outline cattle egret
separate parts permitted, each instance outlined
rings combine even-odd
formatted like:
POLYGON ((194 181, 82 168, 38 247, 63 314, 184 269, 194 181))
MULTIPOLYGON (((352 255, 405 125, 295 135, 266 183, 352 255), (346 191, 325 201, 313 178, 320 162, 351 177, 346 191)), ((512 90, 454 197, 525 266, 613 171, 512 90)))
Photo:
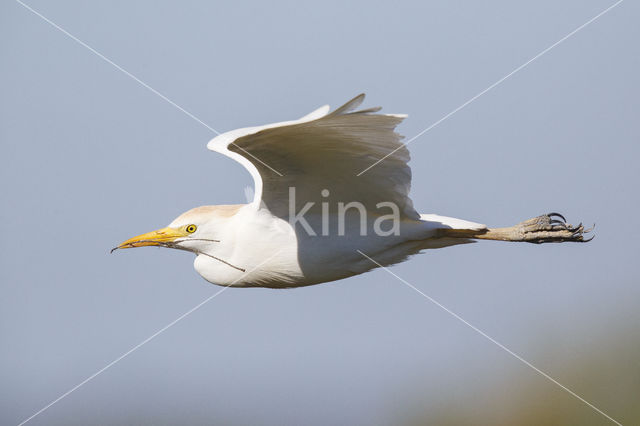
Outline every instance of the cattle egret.
POLYGON ((376 267, 400 262, 425 249, 439 248, 483 240, 494 240, 538 243, 571 241, 585 242, 583 225, 572 226, 558 213, 545 214, 506 228, 489 228, 483 224, 432 214, 418 214, 409 196, 411 177, 409 152, 394 129, 407 116, 377 113, 381 108, 357 109, 365 97, 361 94, 334 111, 324 106, 297 120, 235 130, 217 136, 208 143, 207 148, 232 158, 244 166, 255 180, 254 200, 248 204, 203 206, 185 212, 164 228, 129 239, 114 249, 148 246, 158 246, 190 251, 196 254, 194 266, 198 273, 209 282, 223 286, 285 288, 305 286, 337 280, 366 272, 376 267))

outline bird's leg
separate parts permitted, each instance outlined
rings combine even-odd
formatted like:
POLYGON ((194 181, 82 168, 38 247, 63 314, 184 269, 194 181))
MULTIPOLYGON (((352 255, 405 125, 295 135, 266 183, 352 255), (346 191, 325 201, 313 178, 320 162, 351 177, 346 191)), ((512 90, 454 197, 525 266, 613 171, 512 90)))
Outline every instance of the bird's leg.
POLYGON ((552 242, 589 242, 593 237, 585 239, 584 234, 589 233, 594 228, 585 229, 581 223, 575 227, 566 223, 566 219, 561 215, 557 213, 549 213, 530 219, 526 220, 512 227, 500 228, 488 228, 486 231, 473 236, 472 238, 479 239, 525 242, 536 243, 536 244, 552 242))
POLYGON ((593 237, 585 239, 584 235, 592 231, 593 228, 585 229, 582 224, 575 226, 568 224, 563 216, 557 213, 549 213, 530 219, 526 220, 514 226, 501 228, 489 228, 479 231, 447 229, 442 232, 441 236, 446 237, 452 237, 519 242, 526 242, 538 244, 552 242, 589 242, 593 237))

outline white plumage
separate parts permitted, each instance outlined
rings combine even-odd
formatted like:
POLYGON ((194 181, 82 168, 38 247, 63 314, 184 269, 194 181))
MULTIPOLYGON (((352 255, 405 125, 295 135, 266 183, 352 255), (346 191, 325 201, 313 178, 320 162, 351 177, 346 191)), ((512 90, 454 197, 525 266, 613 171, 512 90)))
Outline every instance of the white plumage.
POLYGON ((380 107, 356 111, 365 95, 359 95, 332 113, 326 105, 297 120, 239 129, 222 134, 209 142, 207 148, 235 159, 250 172, 255 182, 254 200, 246 205, 198 207, 182 214, 166 228, 127 240, 117 248, 158 245, 192 251, 197 254, 194 266, 205 279, 219 285, 243 287, 255 286, 281 288, 303 286, 336 280, 365 272, 377 266, 359 252, 365 253, 384 266, 398 262, 421 250, 471 242, 475 239, 494 239, 537 242, 578 240, 574 234, 571 240, 566 232, 571 229, 546 215, 536 219, 542 223, 524 231, 515 227, 489 230, 485 225, 431 214, 418 214, 409 196, 411 182, 410 155, 394 128, 407 116, 377 113, 380 107), (358 175, 383 157, 384 161, 358 175), (516 235, 516 231, 527 233, 527 238, 516 235))
POLYGON ((263 202, 272 214, 282 217, 288 215, 288 193, 290 187, 296 187, 297 203, 316 202, 315 207, 319 209, 321 201, 326 201, 321 195, 322 189, 329 189, 332 199, 348 202, 357 200, 370 209, 375 209, 378 202, 389 201, 396 203, 405 217, 415 219, 419 217, 408 196, 411 180, 411 172, 408 164, 410 152, 399 142, 402 137, 393 130, 407 116, 374 114, 379 108, 353 112, 364 100, 364 95, 360 95, 329 114, 329 106, 324 106, 297 120, 235 130, 218 136, 208 143, 208 148, 237 160, 250 171, 255 183, 255 204, 263 202), (398 147, 395 153, 360 177, 356 174, 398 147))

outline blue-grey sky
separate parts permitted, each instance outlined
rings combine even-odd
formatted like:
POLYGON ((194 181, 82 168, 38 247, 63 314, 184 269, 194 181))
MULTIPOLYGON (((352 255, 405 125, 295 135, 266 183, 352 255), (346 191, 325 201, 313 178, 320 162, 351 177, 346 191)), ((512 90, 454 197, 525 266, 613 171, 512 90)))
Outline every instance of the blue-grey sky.
MULTIPOLYGON (((217 291, 194 272, 190 253, 145 248, 112 254, 107 250, 124 239, 168 224, 177 215, 193 206, 244 202, 243 188, 252 184, 249 174, 236 162, 205 149, 214 133, 12 0, 0 4, 0 136, 3 148, 1 177, 0 424, 17 424, 217 291)), ((624 424, 639 395, 623 391, 614 371, 591 387, 564 372, 597 348, 599 371, 611 371, 619 362, 617 343, 640 340, 638 248, 640 98, 639 5, 627 0, 410 144, 414 204, 419 211, 457 217, 501 227, 549 211, 561 211, 570 222, 597 223, 596 238, 591 244, 534 245, 487 242, 427 252, 391 269, 397 274, 624 424)), ((410 114, 398 130, 411 138, 611 5, 615 1, 359 2, 96 2, 28 0, 29 5, 220 132, 247 126, 297 118, 326 103, 335 107, 359 93, 367 92, 366 106, 382 105, 385 112, 410 114)), ((521 381, 534 381, 548 401, 563 401, 583 416, 584 423, 605 424, 605 418, 385 272, 380 270, 346 280, 296 290, 230 289, 32 420, 32 425, 149 424, 398 424, 411 411, 430 410, 446 397, 450 403, 470 389, 492 388, 496 396, 485 403, 500 414, 502 399, 521 381)), ((629 360, 629 374, 638 377, 638 365, 629 360)))

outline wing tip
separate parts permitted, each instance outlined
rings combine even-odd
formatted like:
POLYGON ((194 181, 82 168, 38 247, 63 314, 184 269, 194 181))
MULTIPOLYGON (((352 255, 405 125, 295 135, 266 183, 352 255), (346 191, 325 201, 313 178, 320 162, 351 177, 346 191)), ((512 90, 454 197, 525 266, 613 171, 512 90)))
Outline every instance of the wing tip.
MULTIPOLYGON (((334 111, 329 114, 335 116, 335 115, 358 114, 371 114, 379 112, 383 108, 380 106, 372 107, 360 110, 356 110, 363 102, 366 96, 366 93, 361 93, 356 96, 334 111)), ((406 119, 408 116, 408 114, 393 114, 382 114, 380 115, 401 119, 406 119)))
POLYGON ((356 96, 341 106, 331 113, 331 115, 342 115, 351 112, 360 106, 366 97, 365 93, 361 93, 356 96))

